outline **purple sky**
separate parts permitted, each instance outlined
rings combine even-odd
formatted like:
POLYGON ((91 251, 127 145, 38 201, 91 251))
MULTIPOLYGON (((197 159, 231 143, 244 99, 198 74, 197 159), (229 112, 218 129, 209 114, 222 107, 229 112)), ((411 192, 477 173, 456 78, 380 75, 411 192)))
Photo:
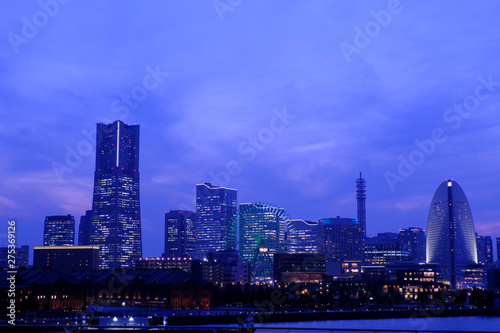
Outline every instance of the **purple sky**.
POLYGON ((347 1, 239 0, 202 1, 198 0, 105 2, 3 1, 0 13, 0 187, 0 220, 5 222, 5 231, 1 231, 0 246, 6 246, 7 219, 18 219, 18 245, 42 245, 44 216, 70 213, 78 219, 91 206, 95 153, 85 133, 94 132, 97 123, 120 119, 129 124, 141 124, 140 164, 144 256, 157 256, 163 251, 164 211, 171 209, 194 209, 195 183, 212 182, 238 189, 239 203, 265 201, 283 207, 291 217, 312 220, 332 216, 355 217, 355 180, 361 170, 367 181, 367 218, 369 235, 411 226, 425 227, 432 195, 443 179, 454 178, 464 190, 471 205, 477 233, 500 237, 500 177, 497 171, 500 160, 500 82, 498 1, 482 1, 478 3, 389 1, 356 2, 347 1), (417 166, 400 166, 401 157, 417 166), (228 168, 234 174, 223 177, 228 168), (420 149, 415 140, 426 144, 420 149))

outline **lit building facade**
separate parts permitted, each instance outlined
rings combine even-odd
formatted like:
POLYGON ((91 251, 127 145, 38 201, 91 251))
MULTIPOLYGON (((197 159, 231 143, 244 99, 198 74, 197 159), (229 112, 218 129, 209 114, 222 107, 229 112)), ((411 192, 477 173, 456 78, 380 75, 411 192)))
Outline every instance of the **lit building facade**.
POLYGON ((487 267, 493 263, 493 244, 491 236, 484 236, 476 235, 478 263, 483 265, 487 267))
POLYGON ((318 229, 318 240, 322 243, 324 243, 325 254, 328 260, 336 261, 353 260, 363 260, 364 238, 365 232, 364 225, 355 219, 335 217, 337 218, 324 218, 319 220, 318 229))
POLYGON ((57 215, 53 216, 46 216, 44 224, 44 246, 69 246, 75 244, 75 221, 73 215, 57 215))
POLYGON ((361 275, 361 266, 364 256, 364 251, 365 231, 364 224, 355 219, 347 218, 341 218, 338 216, 335 218, 324 218, 319 220, 318 227, 318 236, 319 246, 324 247, 324 253, 326 257, 326 269, 327 275, 332 276, 336 279, 359 279, 361 275))
POLYGON ((402 249, 410 252, 411 260, 416 261, 420 261, 424 262, 426 259, 426 240, 425 229, 416 227, 411 227, 406 229, 400 229, 399 237, 402 245, 402 249))
POLYGON ((169 212, 165 213, 165 240, 164 257, 172 256, 187 255, 195 253, 195 236, 194 225, 196 216, 194 212, 178 210, 172 210, 169 212))
POLYGON ((427 228, 427 235, 426 262, 432 264, 436 264, 444 283, 449 283, 452 289, 459 287, 466 277, 464 275, 467 270, 468 266, 477 264, 477 251, 473 220, 471 210, 467 199, 464 192, 457 182, 453 180, 447 180, 440 184, 435 193, 432 200, 429 212, 427 228))
POLYGON ((9 256, 9 250, 12 250, 7 247, 0 247, 0 269, 13 269, 9 264, 14 264, 14 269, 18 269, 22 267, 28 268, 29 264, 29 245, 23 245, 23 246, 15 248, 15 254, 10 253, 15 259, 15 262, 9 261, 12 257, 9 256))
POLYGON ((282 208, 259 203, 245 203, 240 205, 239 208, 240 245, 239 250, 242 258, 251 264, 252 272, 252 282, 268 282, 272 281, 273 275, 273 255, 277 253, 285 253, 287 248, 285 233, 286 224, 288 220, 286 213, 282 208))
POLYGON ((120 121, 116 121, 111 124, 97 124, 96 163, 92 212, 92 220, 89 241, 90 245, 96 245, 100 247, 101 268, 108 268, 112 269, 120 267, 127 268, 133 267, 135 261, 142 256, 141 218, 140 211, 139 180, 139 125, 127 125, 120 121))
POLYGON ((224 250, 232 250, 236 249, 237 233, 236 210, 237 212, 237 190, 223 187, 215 186, 210 183, 206 183, 196 185, 196 198, 195 243, 196 257, 200 259, 204 258, 208 252, 214 252, 224 250))
POLYGON ((379 281, 388 280, 389 278, 389 274, 388 269, 384 266, 378 266, 372 265, 370 266, 361 266, 361 280, 365 281, 379 281))
POLYGON ((273 258, 274 272, 274 280, 279 283, 321 283, 324 279, 326 275, 326 259, 324 255, 315 255, 300 253, 295 253, 293 254, 275 254, 273 258))
POLYGON ((298 219, 288 220, 286 234, 287 240, 287 244, 290 246, 287 250, 288 253, 307 254, 314 254, 318 253, 317 230, 318 223, 313 221, 307 221, 298 219))
POLYGON ((136 261, 135 268, 138 269, 178 269, 190 274, 192 273, 193 267, 193 259, 190 257, 186 257, 184 256, 180 257, 168 256, 170 257, 154 258, 156 257, 148 258, 141 258, 136 261))
POLYGON ((385 265, 393 261, 411 261, 411 254, 410 249, 404 247, 399 237, 395 237, 391 238, 387 237, 367 237, 365 240, 364 254, 365 262, 374 265, 385 265))

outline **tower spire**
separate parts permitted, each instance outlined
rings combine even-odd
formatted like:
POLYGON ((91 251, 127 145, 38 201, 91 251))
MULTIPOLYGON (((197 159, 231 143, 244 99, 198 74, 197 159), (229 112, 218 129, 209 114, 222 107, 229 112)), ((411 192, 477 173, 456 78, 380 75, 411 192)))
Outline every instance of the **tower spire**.
MULTIPOLYGON (((360 176, 359 177, 356 181, 356 188, 357 210, 357 219, 359 223, 363 225, 364 229, 366 225, 366 182, 364 178, 362 176, 362 172, 360 172, 360 176)), ((366 229, 365 232, 366 234, 366 229)))

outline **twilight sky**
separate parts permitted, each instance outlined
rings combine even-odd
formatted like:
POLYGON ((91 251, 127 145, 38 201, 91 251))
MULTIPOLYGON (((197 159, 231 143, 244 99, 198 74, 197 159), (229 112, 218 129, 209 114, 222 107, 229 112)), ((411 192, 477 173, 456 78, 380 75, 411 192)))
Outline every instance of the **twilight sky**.
POLYGON ((283 207, 291 217, 312 220, 332 216, 355 217, 355 181, 361 170, 367 181, 367 230, 369 235, 411 226, 425 227, 432 194, 444 179, 453 178, 460 184, 470 201, 477 233, 500 237, 500 175, 497 171, 500 160, 500 27, 498 2, 410 1, 231 0, 113 1, 70 1, 66 0, 14 1, 0 0, 0 153, 0 220, 6 222, 0 238, 0 246, 6 246, 7 219, 17 219, 17 245, 41 245, 43 241, 43 222, 46 215, 72 214, 78 220, 92 202, 96 123, 117 120, 141 126, 140 161, 143 241, 144 256, 157 256, 163 251, 164 211, 171 209, 194 209, 195 183, 211 182, 237 189, 239 203, 264 201, 283 207))

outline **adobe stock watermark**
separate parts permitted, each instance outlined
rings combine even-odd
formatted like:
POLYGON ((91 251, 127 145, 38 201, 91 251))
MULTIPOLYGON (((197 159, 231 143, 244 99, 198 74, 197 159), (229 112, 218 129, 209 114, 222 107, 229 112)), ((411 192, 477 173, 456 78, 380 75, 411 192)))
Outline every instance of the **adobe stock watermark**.
POLYGON ((9 319, 8 324, 12 325, 16 325, 16 276, 17 272, 16 257, 16 220, 9 220, 7 228, 8 237, 7 256, 7 274, 9 274, 6 281, 9 281, 9 288, 7 291, 8 301, 7 312, 8 312, 7 316, 9 319))
POLYGON ((40 10, 36 12, 30 17, 23 16, 21 19, 22 23, 19 33, 11 32, 7 33, 7 37, 16 55, 20 51, 19 47, 24 44, 28 44, 30 40, 37 36, 40 30, 46 26, 59 12, 62 4, 63 5, 69 4, 70 0, 39 0, 38 3, 40 10))
POLYGON ((285 130, 286 128, 297 115, 289 114, 285 106, 281 111, 275 108, 272 111, 273 116, 269 120, 268 126, 263 127, 253 135, 248 136, 248 138, 239 143, 237 150, 239 155, 245 159, 243 160, 229 160, 223 169, 215 172, 209 172, 210 177, 217 185, 224 187, 230 184, 231 176, 236 176, 241 173, 245 164, 254 160, 257 156, 259 152, 264 150, 267 146, 273 142, 277 134, 285 130))
MULTIPOLYGON (((258 155, 262 151, 274 141, 275 137, 289 126, 296 115, 290 114, 284 106, 282 110, 275 108, 271 111, 272 115, 267 125, 262 128, 239 143, 237 147, 238 159, 232 159, 226 162, 223 168, 217 171, 211 171, 208 173, 209 177, 208 181, 222 187, 228 187, 232 177, 239 175, 243 170, 246 164, 252 162, 258 155)), ((191 206, 184 203, 180 203, 179 210, 192 210, 195 204, 191 206)))
MULTIPOLYGON (((170 74, 161 70, 159 63, 154 69, 149 65, 145 67, 146 73, 142 79, 141 83, 133 87, 126 93, 122 93, 119 98, 114 99, 110 105, 110 109, 114 114, 114 118, 124 121, 128 118, 131 110, 137 108, 140 102, 144 101, 148 97, 150 92, 158 88, 170 74)), ((100 144, 103 136, 102 133, 98 133, 95 127, 91 129, 83 129, 81 132, 85 138, 78 142, 75 146, 66 145, 66 155, 64 161, 52 161, 52 167, 54 172, 59 181, 63 182, 63 174, 70 173, 80 166, 84 158, 92 155, 95 151, 95 147, 100 144)), ((114 120, 104 119, 103 122, 110 123, 114 120)))
POLYGON ((369 21, 361 28, 355 25, 354 30, 355 34, 353 38, 352 44, 342 41, 339 46, 347 63, 350 63, 354 54, 359 54, 364 49, 370 45, 373 40, 380 35, 384 28, 385 28, 392 22, 393 16, 400 14, 404 10, 399 0, 390 0, 387 4, 386 9, 382 9, 378 11, 372 10, 369 12, 373 19, 369 21))
POLYGON ((224 16, 226 12, 231 12, 237 7, 242 4, 244 0, 214 0, 212 4, 220 20, 220 21, 224 21, 224 16))
POLYGON ((500 81, 494 81, 490 73, 487 78, 480 76, 477 78, 478 82, 473 93, 465 97, 461 103, 455 103, 452 107, 447 109, 443 114, 443 121, 450 127, 447 129, 437 127, 433 129, 428 137, 421 140, 415 139, 414 142, 416 148, 406 155, 401 154, 397 156, 399 163, 395 172, 385 171, 384 176, 387 183, 392 192, 396 191, 395 184, 402 183, 415 172, 416 168, 422 165, 428 157, 435 153, 437 146, 447 141, 449 137, 447 134, 450 130, 457 130, 462 126, 463 120, 468 118, 487 100, 500 88, 500 81))

